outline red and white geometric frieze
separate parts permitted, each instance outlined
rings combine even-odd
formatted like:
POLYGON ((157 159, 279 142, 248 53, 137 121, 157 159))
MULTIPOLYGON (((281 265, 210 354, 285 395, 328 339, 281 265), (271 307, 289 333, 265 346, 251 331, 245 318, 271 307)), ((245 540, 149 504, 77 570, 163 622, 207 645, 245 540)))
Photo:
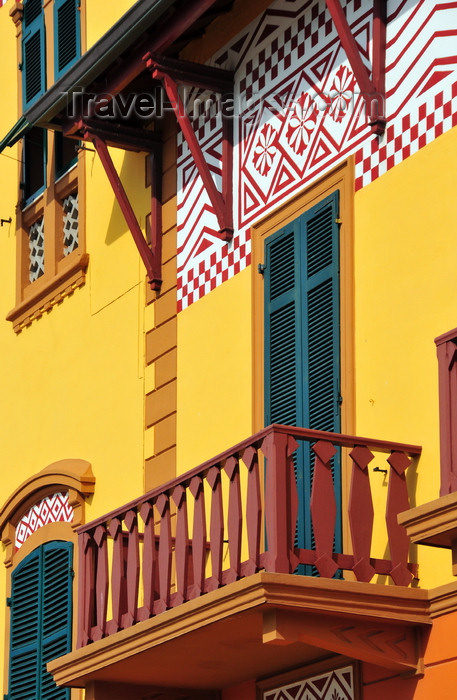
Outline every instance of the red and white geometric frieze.
POLYGON ((74 516, 73 509, 69 503, 69 496, 68 492, 58 492, 43 499, 38 503, 31 507, 18 523, 16 527, 15 538, 15 544, 16 548, 20 548, 27 538, 46 524, 61 522, 71 522, 74 516))
POLYGON ((355 695, 354 680, 354 670, 352 666, 347 667, 314 676, 310 678, 271 690, 264 692, 262 700, 354 700, 355 695))
MULTIPOLYGON (((457 123, 457 1, 431 0, 387 0, 386 104, 387 129, 382 137, 374 136, 369 129, 364 101, 323 0, 275 0, 269 8, 211 61, 212 65, 235 71, 234 114, 234 214, 235 232, 231 244, 224 243, 215 236, 218 226, 215 214, 186 144, 180 138, 178 152, 178 310, 184 309, 250 263, 250 226, 296 192, 310 184, 349 155, 356 155, 356 189, 365 186, 457 123)), ((207 114, 194 119, 194 127, 217 186, 221 183, 221 119, 215 102, 207 114)), ((372 0, 341 0, 350 26, 366 66, 371 67, 372 0)), ((202 99, 209 96, 194 94, 189 97, 202 99)))

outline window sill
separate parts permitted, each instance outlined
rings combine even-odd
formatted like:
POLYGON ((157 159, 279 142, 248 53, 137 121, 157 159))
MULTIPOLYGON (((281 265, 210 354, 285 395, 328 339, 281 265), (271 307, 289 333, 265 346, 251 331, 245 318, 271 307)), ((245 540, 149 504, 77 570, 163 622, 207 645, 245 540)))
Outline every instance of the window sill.
POLYGON ((23 293, 24 299, 8 313, 6 320, 11 321, 15 332, 19 333, 34 320, 40 317, 51 309, 55 304, 59 303, 67 296, 73 293, 75 289, 82 286, 85 282, 86 272, 89 260, 88 254, 75 252, 59 262, 57 275, 49 276, 44 275, 26 287, 23 293))

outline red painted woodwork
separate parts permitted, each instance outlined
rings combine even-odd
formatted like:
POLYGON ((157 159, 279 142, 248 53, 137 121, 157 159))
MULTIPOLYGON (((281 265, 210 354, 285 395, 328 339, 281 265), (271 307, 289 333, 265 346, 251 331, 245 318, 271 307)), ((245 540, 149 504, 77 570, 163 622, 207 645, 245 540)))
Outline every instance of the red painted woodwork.
POLYGON ((410 463, 410 459, 403 452, 393 451, 387 460, 391 466, 388 490, 386 513, 386 520, 389 537, 390 552, 392 561, 392 569, 390 574, 394 582, 398 585, 408 585, 413 577, 406 567, 409 545, 409 539, 405 529, 398 522, 398 513, 409 510, 409 500, 405 472, 410 463))
POLYGON ((260 478, 258 462, 258 451, 252 446, 244 450, 243 460, 248 470, 246 509, 246 522, 249 558, 245 570, 246 576, 256 573, 259 569, 259 560, 261 529, 262 514, 261 503, 261 493, 260 478))
POLYGON ((440 468, 441 474, 440 497, 457 490, 457 362, 457 328, 449 332, 436 338, 435 343, 437 347, 439 387, 440 435, 440 468))
POLYGON ((385 0, 374 0, 372 74, 371 78, 361 57, 359 48, 353 36, 340 0, 325 0, 339 37, 365 101, 373 133, 380 136, 384 133, 386 122, 384 111, 385 99, 385 66, 386 44, 386 5, 385 0))
POLYGON ((222 109, 223 133, 222 172, 222 191, 217 190, 214 180, 199 143, 184 104, 179 94, 178 84, 190 84, 197 87, 211 88, 215 92, 222 94, 229 92, 233 95, 233 75, 226 71, 200 65, 171 60, 163 56, 158 57, 149 53, 144 58, 147 67, 151 72, 153 78, 161 81, 182 132, 193 158, 215 212, 219 225, 219 237, 225 241, 230 241, 233 236, 233 229, 232 192, 233 188, 232 176, 233 162, 233 118, 229 118, 222 109))
POLYGON ((124 537, 122 531, 122 520, 119 518, 113 518, 109 524, 108 531, 113 542, 111 586, 112 614, 112 618, 108 625, 108 633, 112 633, 118 631, 122 626, 122 615, 125 610, 125 594, 126 584, 124 572, 124 537))
POLYGON ((127 541, 127 563, 126 572, 127 594, 127 611, 122 618, 122 624, 123 628, 129 627, 137 621, 137 608, 140 566, 139 553, 139 538, 137 518, 135 510, 129 510, 124 519, 128 534, 127 541))
POLYGON ((144 502, 139 509, 140 515, 144 524, 143 547, 142 567, 143 579, 143 607, 139 609, 138 616, 140 620, 147 619, 153 615, 154 605, 154 601, 157 596, 156 576, 157 564, 157 552, 155 532, 153 512, 153 505, 149 502, 144 502))
MULTIPOLYGON (((151 289, 160 290, 161 282, 161 242, 158 250, 151 250, 138 223, 137 219, 110 155, 105 141, 97 135, 86 129, 84 136, 84 140, 91 140, 99 156, 125 219, 147 271, 151 289)), ((157 187, 152 194, 154 201, 153 210, 156 217, 156 221, 151 220, 151 228, 154 232, 153 239, 156 244, 161 237, 161 232, 158 228, 161 217, 157 200, 157 187)))
POLYGON ((193 572, 194 582, 190 595, 192 598, 197 597, 204 591, 206 547, 206 520, 204 490, 203 477, 195 475, 190 482, 190 490, 194 498, 194 515, 192 539, 193 572))
POLYGON ((97 525, 94 535, 94 539, 97 549, 95 583, 95 595, 96 625, 92 632, 92 637, 95 641, 101 639, 105 634, 108 588, 108 556, 107 547, 106 528, 104 524, 97 525))
POLYGON ((406 532, 397 522, 397 514, 409 508, 405 470, 422 449, 416 446, 285 426, 273 425, 185 474, 79 529, 80 545, 80 573, 79 642, 81 646, 178 605, 261 569, 281 573, 293 573, 299 564, 315 565, 321 576, 332 576, 337 569, 353 571, 358 580, 368 581, 375 575, 389 575, 396 585, 407 585, 418 567, 408 562, 409 541, 406 532), (315 537, 315 549, 295 548, 294 541, 298 504, 292 457, 300 441, 314 442, 315 464, 310 507, 315 537), (350 448, 347 462, 352 462, 352 476, 348 505, 343 505, 352 545, 352 551, 333 551, 336 505, 330 462, 337 447, 350 448), (391 560, 371 557, 373 518, 369 466, 375 452, 377 467, 381 459, 390 472, 386 508, 386 533, 384 546, 390 550, 391 560), (107 619, 107 591, 111 591, 111 619, 107 619))
POLYGON ((353 463, 349 498, 348 511, 354 558, 355 562, 353 569, 358 581, 369 582, 375 574, 375 569, 370 563, 370 553, 374 514, 368 468, 369 463, 374 459, 374 455, 366 446, 358 445, 349 453, 353 463), (359 523, 364 523, 364 527, 358 527, 359 523))
POLYGON ((210 531, 211 553, 211 568, 212 574, 208 583, 208 590, 214 590, 220 587, 222 582, 223 533, 224 535, 223 506, 221 480, 221 476, 219 468, 215 466, 208 470, 207 480, 212 490, 210 531))
POLYGON ((156 504, 160 517, 159 553, 158 558, 159 599, 154 606, 154 612, 158 613, 168 609, 170 600, 171 567, 172 561, 172 543, 169 495, 163 492, 157 499, 156 504))
POLYGON ((239 471, 239 461, 236 455, 228 458, 225 464, 225 470, 230 479, 229 496, 228 523, 228 541, 230 562, 230 566, 227 577, 227 582, 231 582, 236 580, 240 577, 241 554, 242 515, 241 508, 240 476, 239 471))
POLYGON ((322 577, 333 577, 338 568, 332 557, 337 511, 331 467, 331 461, 336 452, 335 446, 326 441, 319 441, 312 448, 316 456, 314 468, 310 506, 315 541, 316 557, 315 565, 322 577))
POLYGON ((181 483, 173 490, 173 499, 177 509, 177 518, 175 548, 176 566, 176 582, 177 592, 175 602, 176 606, 187 599, 188 574, 188 565, 189 561, 188 552, 188 527, 187 510, 186 489, 181 483))

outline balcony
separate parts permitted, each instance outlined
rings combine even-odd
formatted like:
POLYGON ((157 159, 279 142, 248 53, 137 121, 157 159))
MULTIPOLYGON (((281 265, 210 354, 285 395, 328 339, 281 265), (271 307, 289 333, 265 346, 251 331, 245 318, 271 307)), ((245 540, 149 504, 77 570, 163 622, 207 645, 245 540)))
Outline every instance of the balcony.
POLYGON ((57 682, 80 687, 95 682, 140 683, 147 687, 187 687, 208 690, 339 653, 400 671, 418 671, 417 634, 429 624, 427 592, 408 586, 417 574, 417 565, 409 560, 410 543, 404 528, 397 523, 398 514, 409 509, 406 471, 420 455, 421 447, 284 426, 273 425, 189 472, 79 529, 79 649, 49 665, 57 682), (294 473, 294 454, 301 442, 310 444, 314 462, 309 511, 313 529, 313 548, 307 549, 295 546, 298 499, 294 473), (389 480, 385 500, 385 541, 382 546, 389 558, 372 556, 373 527, 379 540, 379 518, 375 518, 368 466, 376 454, 376 470, 386 473, 374 477, 389 480), (338 449, 351 478, 344 501, 342 551, 333 551, 338 510, 332 475, 332 459, 338 449), (184 670, 179 670, 172 662, 180 653, 189 660, 184 670), (312 567, 312 576, 296 575, 304 566, 312 567))

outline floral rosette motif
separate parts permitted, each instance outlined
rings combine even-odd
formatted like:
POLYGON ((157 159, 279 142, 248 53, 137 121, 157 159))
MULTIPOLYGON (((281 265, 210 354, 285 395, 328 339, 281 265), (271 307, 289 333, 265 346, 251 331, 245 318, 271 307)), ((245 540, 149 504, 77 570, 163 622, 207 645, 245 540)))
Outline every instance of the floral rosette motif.
POLYGON ((316 110, 315 105, 308 93, 303 93, 294 105, 292 109, 293 113, 289 121, 289 125, 286 136, 289 145, 297 155, 302 155, 310 141, 311 135, 316 125, 316 110))
POLYGON ((340 66, 335 76, 330 92, 330 101, 329 110, 332 117, 336 122, 341 122, 346 115, 350 104, 353 100, 354 90, 356 83, 354 76, 350 70, 345 66, 340 66))
POLYGON ((261 175, 266 176, 271 168, 273 163, 274 158, 277 152, 276 141, 277 143, 277 131, 267 122, 263 127, 260 133, 255 147, 253 159, 254 166, 261 175))

